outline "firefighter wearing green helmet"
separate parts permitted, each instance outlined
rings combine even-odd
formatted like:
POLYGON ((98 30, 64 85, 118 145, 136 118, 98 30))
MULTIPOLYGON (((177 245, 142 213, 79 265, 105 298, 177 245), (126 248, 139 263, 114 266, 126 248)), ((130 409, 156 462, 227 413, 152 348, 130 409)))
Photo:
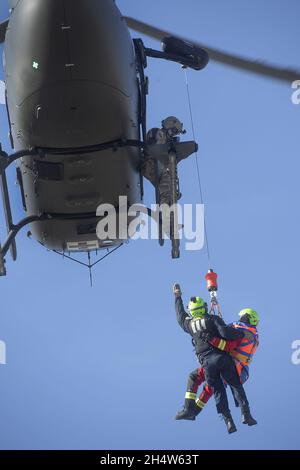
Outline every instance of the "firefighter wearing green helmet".
MULTIPOLYGON (((224 352, 229 353, 234 359, 236 369, 241 383, 244 384, 249 378, 249 367, 259 345, 259 335, 257 330, 257 326, 259 322, 259 315, 254 309, 244 309, 239 312, 240 321, 236 321, 231 324, 234 328, 239 329, 245 334, 244 338, 232 341, 215 337, 210 340, 210 344, 224 352)), ((197 397, 198 388, 204 383, 202 391, 199 396, 195 401, 198 408, 196 416, 203 410, 207 403, 213 395, 213 390, 206 382, 203 368, 201 367, 194 370, 189 376, 187 391, 190 391, 197 397)), ((248 418, 242 415, 242 422, 251 426, 257 424, 256 420, 248 418)), ((237 402, 235 401, 236 406, 239 406, 237 402)))
POLYGON ((244 337, 241 341, 237 348, 230 352, 233 358, 239 362, 247 366, 251 363, 254 354, 259 344, 258 339, 258 334, 256 328, 259 322, 259 317, 258 313, 254 310, 250 308, 245 308, 239 312, 240 321, 233 324, 236 329, 241 331, 244 333, 244 337))
POLYGON ((245 308, 239 312, 239 316, 242 322, 244 318, 244 323, 247 323, 253 326, 257 326, 260 320, 258 313, 254 310, 250 308, 245 308))
MULTIPOLYGON (((254 420, 251 415, 248 401, 243 387, 238 376, 233 359, 229 354, 213 346, 210 342, 211 338, 216 337, 225 340, 240 340, 244 338, 244 332, 230 325, 226 325, 220 317, 213 315, 209 315, 206 302, 201 297, 192 297, 188 305, 189 315, 185 311, 181 296, 181 290, 179 284, 174 284, 173 289, 175 297, 175 307, 177 320, 182 329, 191 335, 196 354, 200 363, 203 368, 207 384, 213 389, 217 410, 223 417, 229 433, 235 432, 236 428, 230 412, 226 391, 224 384, 223 379, 230 385, 236 401, 242 410, 243 421, 246 425, 254 420)), ((196 396, 194 392, 188 388, 185 398, 185 402, 183 410, 177 413, 175 419, 179 420, 184 419, 191 420, 195 420, 195 416, 199 413, 199 409, 195 401, 196 396)))

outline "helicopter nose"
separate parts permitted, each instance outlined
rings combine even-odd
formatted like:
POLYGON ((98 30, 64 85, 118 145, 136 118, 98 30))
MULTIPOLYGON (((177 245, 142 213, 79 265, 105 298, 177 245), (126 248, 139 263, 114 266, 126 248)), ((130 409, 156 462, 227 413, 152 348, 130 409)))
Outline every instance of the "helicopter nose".
POLYGON ((46 0, 26 0, 18 3, 12 15, 6 43, 6 68, 8 100, 15 107, 22 123, 22 129, 18 129, 19 135, 32 145, 41 146, 69 147, 89 145, 122 137, 129 121, 137 125, 136 102, 131 97, 137 93, 136 86, 135 59, 130 36, 126 25, 114 2, 110 0, 46 0))

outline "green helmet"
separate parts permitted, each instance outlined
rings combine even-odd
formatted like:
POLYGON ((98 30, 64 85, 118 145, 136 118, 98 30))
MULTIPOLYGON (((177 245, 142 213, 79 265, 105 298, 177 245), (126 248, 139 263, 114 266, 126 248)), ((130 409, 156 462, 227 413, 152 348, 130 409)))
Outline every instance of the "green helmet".
POLYGON ((202 298, 198 297, 192 297, 188 305, 188 309, 190 313, 193 318, 201 318, 205 315, 207 314, 207 305, 205 301, 202 298))
POLYGON ((244 309, 239 312, 239 316, 240 318, 247 314, 249 321, 249 323, 250 325, 257 326, 260 320, 258 313, 254 310, 250 308, 245 308, 247 309, 244 309))

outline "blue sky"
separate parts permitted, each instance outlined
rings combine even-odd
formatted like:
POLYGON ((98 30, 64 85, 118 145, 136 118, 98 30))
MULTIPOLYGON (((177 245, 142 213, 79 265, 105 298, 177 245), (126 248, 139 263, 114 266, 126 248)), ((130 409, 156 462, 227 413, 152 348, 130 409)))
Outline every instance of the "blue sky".
MULTIPOLYGON (((195 423, 174 421, 173 416, 182 405, 188 373, 197 365, 188 336, 181 331, 175 319, 171 286, 176 281, 181 283, 186 301, 190 295, 206 295, 203 278, 207 269, 206 252, 182 252, 181 260, 170 260, 170 246, 161 249, 155 241, 134 241, 96 267, 94 289, 89 288, 88 272, 48 252, 26 237, 26 230, 18 237, 19 263, 8 262, 8 276, 1 279, 0 337, 7 345, 7 366, 0 366, 0 449, 299 449, 299 418, 300 367, 291 363, 291 343, 300 337, 300 319, 297 301, 297 282, 299 278, 299 128, 300 106, 291 104, 291 85, 252 76, 211 62, 204 72, 188 71, 199 151, 199 161, 206 206, 206 216, 213 268, 219 273, 220 285, 219 297, 226 321, 233 321, 241 308, 251 306, 261 313, 261 346, 251 367, 251 377, 246 389, 258 426, 251 428, 241 425, 238 411, 231 406, 239 432, 229 437, 212 401, 195 423)), ((272 0, 202 0, 151 2, 140 0, 118 0, 117 4, 123 13, 230 52, 263 59, 299 69, 299 2, 272 0)), ((160 125, 161 119, 171 114, 178 115, 188 129, 187 139, 192 137, 183 71, 175 64, 149 59, 150 89, 148 127, 160 125)), ((194 157, 179 166, 184 203, 199 203, 194 157)), ((15 169, 9 171, 13 207, 16 220, 23 216, 18 188, 14 187, 15 169)), ((5 109, 0 108, 0 136, 4 147, 8 149, 5 109)), ((152 188, 146 184, 145 203, 150 204, 154 197, 152 188)), ((0 19, 7 17, 6 2, 1 0, 0 19)), ((158 42, 143 38, 148 47, 159 47, 158 42)), ((1 239, 5 235, 3 214, 1 214, 1 239)))

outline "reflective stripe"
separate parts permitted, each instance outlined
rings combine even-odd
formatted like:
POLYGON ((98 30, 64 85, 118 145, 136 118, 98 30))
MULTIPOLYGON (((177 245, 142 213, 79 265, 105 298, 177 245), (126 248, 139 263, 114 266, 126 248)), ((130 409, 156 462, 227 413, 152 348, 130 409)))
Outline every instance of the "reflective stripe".
POLYGON ((196 393, 188 392, 186 392, 185 397, 186 399, 190 399, 195 400, 196 398, 196 393))
POLYGON ((197 330, 196 329, 195 322, 193 321, 191 321, 191 325, 193 333, 196 333, 197 330))
POLYGON ((219 344, 218 347, 219 349, 224 350, 226 346, 226 341, 222 339, 221 339, 219 344))
POLYGON ((205 319, 201 319, 200 322, 202 328, 205 329, 206 329, 206 324, 205 319))
POLYGON ((247 352, 238 348, 236 348, 235 351, 236 351, 240 354, 244 355, 248 357, 252 357, 252 354, 251 353, 247 353, 247 352))
POLYGON ((201 329, 201 326, 199 318, 198 320, 192 320, 191 323, 192 330, 194 334, 198 331, 201 331, 202 327, 201 329))
POLYGON ((196 401, 196 405, 200 408, 202 409, 207 404, 205 403, 199 399, 196 401))

